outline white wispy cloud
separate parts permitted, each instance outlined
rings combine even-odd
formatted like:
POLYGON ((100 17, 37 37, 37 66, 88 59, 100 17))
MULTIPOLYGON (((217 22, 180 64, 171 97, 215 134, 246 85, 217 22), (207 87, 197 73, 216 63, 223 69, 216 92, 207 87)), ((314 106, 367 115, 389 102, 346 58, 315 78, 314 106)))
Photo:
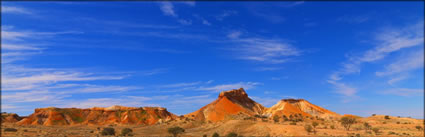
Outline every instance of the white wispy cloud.
POLYGON ((148 76, 155 75, 165 73, 169 71, 169 69, 165 68, 155 68, 157 69, 148 70, 140 72, 143 74, 141 75, 148 76))
POLYGON ((257 71, 274 71, 284 69, 281 67, 260 67, 255 69, 257 71))
POLYGON ((41 102, 48 103, 46 102, 52 103, 61 101, 64 97, 68 97, 65 95, 61 95, 47 91, 41 90, 43 91, 33 90, 35 91, 19 92, 14 92, 10 93, 10 92, 3 93, 2 98, 4 100, 8 102, 41 102))
POLYGON ((70 100, 65 102, 58 107, 63 107, 67 108, 71 107, 82 108, 103 107, 109 107, 114 105, 118 105, 132 107, 139 107, 146 106, 157 107, 161 106, 157 104, 147 103, 137 100, 132 100, 128 98, 124 98, 120 97, 122 98, 92 98, 84 100, 73 100, 75 101, 70 100))
MULTIPOLYGON (((365 63, 378 61, 384 59, 388 54, 412 47, 419 46, 423 45, 424 40, 423 35, 423 21, 418 22, 418 23, 402 28, 397 29, 393 28, 386 29, 377 35, 376 38, 378 44, 373 48, 364 52, 361 56, 351 56, 347 62, 342 63, 343 67, 339 70, 331 74, 327 81, 329 83, 335 86, 337 90, 336 92, 341 94, 345 96, 354 96, 356 92, 356 88, 351 87, 341 81, 345 75, 347 75, 355 73, 359 73, 361 70, 361 65, 365 63)), ((378 72, 377 75, 383 75, 389 73, 393 73, 401 70, 399 67, 395 65, 387 68, 388 71, 384 72, 378 72)), ((414 61, 409 61, 410 63, 408 68, 416 68, 419 60, 412 60, 414 61)), ((422 63, 423 61, 423 53, 422 55, 422 63)))
POLYGON ((197 82, 183 83, 181 83, 171 84, 158 86, 161 88, 175 88, 184 87, 193 86, 201 84, 201 82, 199 81, 197 82))
POLYGON ((204 25, 211 26, 212 24, 208 21, 204 19, 203 18, 202 22, 204 25))
POLYGON ((385 90, 380 92, 380 93, 385 94, 389 94, 401 96, 412 96, 423 95, 424 93, 424 89, 420 89, 404 88, 395 88, 393 89, 385 90))
POLYGON ((387 83, 390 85, 392 85, 400 81, 407 79, 409 77, 406 75, 402 75, 398 76, 390 78, 390 81, 389 79, 387 83))
POLYGON ((227 36, 229 38, 233 39, 237 39, 241 36, 242 32, 240 31, 234 31, 230 32, 227 36))
POLYGON ((7 13, 16 14, 31 14, 33 13, 29 10, 25 8, 18 7, 8 6, 2 6, 1 8, 1 12, 5 14, 7 13))
POLYGON ((190 20, 182 19, 178 19, 178 22, 183 25, 191 25, 192 23, 192 21, 190 20))
POLYGON ((285 3, 281 3, 276 6, 287 8, 293 7, 301 5, 305 3, 304 1, 297 1, 295 2, 290 2, 286 3, 285 1, 285 3))
POLYGON ((175 13, 173 4, 169 2, 161 2, 160 7, 160 8, 164 15, 176 17, 179 16, 175 13))
MULTIPOLYGON (((177 23, 178 22, 183 25, 190 25, 192 24, 192 20, 188 19, 184 19, 180 18, 178 14, 176 12, 174 8, 174 7, 173 3, 166 1, 165 2, 161 2, 160 5, 160 9, 163 13, 164 15, 173 17, 177 19, 177 23)), ((193 6, 196 4, 193 2, 181 2, 179 3, 183 3, 188 5, 193 6)), ((207 23, 209 23, 208 21, 207 23)))
POLYGON ((386 76, 404 72, 421 68, 425 67, 424 66, 424 52, 423 50, 419 50, 409 54, 407 57, 402 57, 396 61, 390 64, 385 67, 385 70, 377 72, 376 73, 377 76, 386 76))
POLYGON ((239 52, 238 56, 237 58, 245 60, 257 61, 260 62, 276 64, 284 63, 290 60, 290 58, 289 57, 301 55, 301 51, 290 44, 282 41, 280 40, 269 39, 255 38, 241 38, 234 41, 239 45, 233 49, 232 50, 239 52))
POLYGON ((14 44, 2 44, 2 49, 5 50, 15 50, 19 51, 20 50, 42 50, 42 48, 32 45, 28 45, 14 44))
POLYGON ((347 85, 343 83, 338 82, 330 80, 327 82, 335 86, 336 90, 335 92, 341 94, 345 96, 353 96, 357 93, 357 89, 347 85))
POLYGON ((237 11, 231 10, 226 10, 224 11, 223 12, 223 13, 216 16, 215 16, 218 21, 221 21, 228 17, 233 15, 237 15, 239 13, 237 11))

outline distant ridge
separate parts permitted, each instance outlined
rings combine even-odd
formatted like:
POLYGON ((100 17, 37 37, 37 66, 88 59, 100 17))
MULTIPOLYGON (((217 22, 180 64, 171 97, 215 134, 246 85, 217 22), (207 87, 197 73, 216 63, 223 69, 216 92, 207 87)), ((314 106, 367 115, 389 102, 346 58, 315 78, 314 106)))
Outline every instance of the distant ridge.
MULTIPOLYGON (((53 107, 43 108, 37 108, 34 113, 29 116, 24 118, 11 114, 7 115, 2 113, 2 122, 9 122, 16 123, 19 125, 44 125, 48 126, 53 125, 97 125, 120 124, 134 124, 151 125, 168 121, 175 120, 179 117, 167 111, 166 108, 158 107, 136 107, 112 106, 107 108, 99 107, 95 107, 86 109, 74 108, 57 108, 53 107)), ((216 100, 194 112, 184 115, 184 117, 197 121, 216 122, 234 119, 242 119, 252 117, 269 117, 277 116, 282 117, 283 115, 288 116, 293 115, 307 117, 333 118, 340 117, 340 115, 336 113, 313 104, 303 99, 282 99, 270 108, 267 108, 248 97, 248 95, 243 88, 221 92, 216 100)))
POLYGON ((54 125, 95 125, 118 124, 136 124, 151 125, 159 122, 172 120, 176 118, 177 116, 169 112, 165 108, 157 107, 139 107, 141 108, 134 107, 114 106, 109 107, 105 108, 96 107, 87 109, 71 108, 57 108, 53 107, 45 108, 41 108, 35 109, 34 113, 18 122, 16 123, 19 125, 43 125, 47 126, 54 125))

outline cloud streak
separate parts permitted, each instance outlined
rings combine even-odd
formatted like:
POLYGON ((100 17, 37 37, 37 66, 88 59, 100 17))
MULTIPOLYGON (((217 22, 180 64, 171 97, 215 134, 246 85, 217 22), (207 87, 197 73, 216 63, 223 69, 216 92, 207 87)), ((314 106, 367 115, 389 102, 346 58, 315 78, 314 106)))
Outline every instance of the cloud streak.
POLYGON ((239 45, 233 49, 231 50, 236 51, 240 54, 236 57, 239 59, 261 62, 275 64, 279 64, 284 63, 289 61, 291 59, 288 57, 296 56, 300 56, 302 52, 301 51, 290 44, 282 41, 280 40, 269 39, 255 38, 240 38, 233 41, 239 45))
MULTIPOLYGON (((423 45, 424 40, 423 37, 423 21, 418 22, 418 23, 402 28, 397 29, 393 28, 384 30, 376 36, 376 39, 379 44, 374 48, 366 51, 360 56, 354 56, 350 57, 348 61, 343 63, 342 69, 331 74, 327 82, 331 84, 336 88, 336 92, 344 96, 355 96, 357 90, 354 88, 349 86, 341 81, 343 78, 343 76, 355 73, 359 73, 361 70, 361 65, 365 63, 378 61, 384 59, 388 54, 412 47, 419 46, 423 45)), ((388 66, 386 72, 379 72, 375 73, 379 76, 380 75, 392 74, 403 70, 398 65, 403 65, 399 63, 395 63, 397 64, 388 66)), ((406 65, 410 66, 409 68, 414 68, 418 67, 420 59, 416 59, 418 60, 408 61, 406 65)), ((422 63, 423 61, 423 53, 422 55, 422 63)), ((420 54, 415 56, 420 57, 420 54)))
POLYGON ((2 6, 1 9, 2 13, 6 14, 10 14, 8 13, 13 14, 32 14, 32 12, 27 9, 19 7, 6 6, 2 6))

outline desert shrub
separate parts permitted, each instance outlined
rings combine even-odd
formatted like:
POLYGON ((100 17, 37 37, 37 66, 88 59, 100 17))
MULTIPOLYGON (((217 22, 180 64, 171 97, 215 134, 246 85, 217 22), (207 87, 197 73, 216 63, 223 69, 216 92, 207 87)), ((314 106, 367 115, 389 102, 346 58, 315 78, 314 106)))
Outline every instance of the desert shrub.
POLYGON ((186 131, 182 128, 177 126, 176 127, 168 128, 168 132, 174 136, 175 137, 177 137, 178 134, 185 132, 186 131))
POLYGON ((380 130, 378 129, 380 128, 373 128, 372 131, 377 135, 378 135, 380 130))
POLYGON ((216 131, 212 136, 213 137, 219 137, 219 135, 216 131))
POLYGON ((419 126, 414 127, 419 130, 422 130, 422 128, 423 127, 419 126))
POLYGON ((361 125, 354 125, 353 128, 354 130, 359 131, 357 130, 362 130, 363 129, 361 125))
POLYGON ((125 128, 121 130, 121 135, 124 136, 128 136, 126 135, 131 136, 134 134, 132 134, 133 130, 129 128, 125 128))
POLYGON ((388 135, 395 135, 396 133, 392 131, 390 131, 389 130, 388 135))
POLYGON ((315 129, 316 127, 317 126, 320 124, 316 122, 313 122, 312 125, 315 129))
POLYGON ((279 122, 279 119, 280 117, 276 115, 273 117, 274 122, 279 122))
POLYGON ((397 116, 397 118, 400 118, 400 116, 397 116))
POLYGON ((388 115, 387 115, 383 118, 387 119, 390 119, 388 115))
POLYGON ((304 128, 308 133, 308 134, 313 131, 313 129, 311 125, 305 125, 304 128))
POLYGON ((229 133, 225 136, 228 137, 238 137, 238 135, 236 133, 232 132, 229 133))
POLYGON ((342 117, 340 121, 341 122, 341 126, 342 125, 346 128, 347 132, 350 128, 352 124, 356 123, 356 118, 348 116, 343 116, 345 117, 342 117))
POLYGON ((396 122, 396 124, 400 124, 400 122, 396 122))
POLYGON ((335 126, 333 125, 330 126, 331 129, 335 129, 335 126))
POLYGON ((362 136, 358 133, 357 132, 356 137, 360 137, 362 136))
POLYGON ((288 121, 288 118, 284 115, 282 116, 284 121, 288 121))
POLYGON ((372 114, 372 116, 376 116, 376 114, 372 114))
POLYGON ((387 124, 387 122, 383 122, 383 124, 387 124))
POLYGON ((91 129, 90 133, 94 133, 93 129, 92 131, 91 129))
POLYGON ((372 128, 370 124, 366 122, 362 125, 365 127, 366 132, 372 128))
POLYGON ((322 128, 327 129, 327 126, 326 125, 322 128))
POLYGON ((291 122, 290 125, 296 125, 296 122, 291 122))
POLYGON ((5 128, 4 131, 7 132, 17 132, 17 129, 13 128, 5 128))
POLYGON ((112 128, 106 127, 108 128, 103 128, 102 133, 101 131, 101 135, 105 135, 103 136, 110 135, 115 135, 115 130, 116 129, 112 128))
POLYGON ((204 133, 203 137, 207 137, 206 133, 205 135, 204 133))

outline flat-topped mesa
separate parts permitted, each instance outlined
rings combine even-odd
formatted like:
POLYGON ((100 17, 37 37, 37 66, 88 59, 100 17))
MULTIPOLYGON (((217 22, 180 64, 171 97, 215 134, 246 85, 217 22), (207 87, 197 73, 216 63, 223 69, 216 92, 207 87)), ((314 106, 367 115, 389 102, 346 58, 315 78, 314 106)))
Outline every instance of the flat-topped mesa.
POLYGON ((221 98, 225 96, 231 98, 237 98, 246 97, 247 99, 248 95, 243 88, 239 88, 241 89, 235 89, 227 91, 224 91, 219 94, 219 98, 221 98))
POLYGON ((340 115, 336 113, 323 108, 313 104, 306 100, 302 99, 283 99, 279 102, 285 102, 292 105, 293 106, 303 111, 304 112, 309 114, 313 116, 317 116, 323 118, 330 118, 339 117, 340 115))
POLYGON ((96 107, 83 109, 75 108, 58 108, 54 107, 42 108, 37 108, 34 113, 18 122, 16 123, 19 125, 96 125, 119 124, 134 124, 151 125, 160 122, 172 120, 178 117, 177 116, 169 112, 164 108, 158 107, 136 107, 114 106, 104 108, 100 107, 96 107))
POLYGON ((293 103, 298 102, 305 101, 307 100, 301 99, 296 99, 290 98, 288 99, 281 99, 281 101, 290 102, 288 103, 293 103))

